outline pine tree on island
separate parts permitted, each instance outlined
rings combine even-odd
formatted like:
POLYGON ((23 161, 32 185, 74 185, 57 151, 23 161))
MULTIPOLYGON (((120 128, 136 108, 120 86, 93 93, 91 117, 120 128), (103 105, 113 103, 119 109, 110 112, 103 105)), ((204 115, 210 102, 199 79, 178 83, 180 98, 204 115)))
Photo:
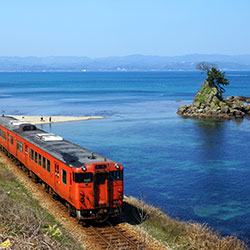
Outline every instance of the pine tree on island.
POLYGON ((207 75, 207 77, 206 82, 209 84, 210 88, 216 87, 217 89, 221 94, 225 92, 225 89, 222 87, 229 85, 229 83, 228 79, 225 78, 225 72, 222 72, 216 68, 217 66, 216 64, 212 64, 204 62, 199 62, 196 67, 197 69, 202 71, 206 71, 207 75))
POLYGON ((221 72, 217 67, 217 65, 205 62, 201 62, 197 64, 196 68, 202 72, 206 72, 207 76, 202 88, 199 91, 194 97, 194 101, 190 106, 185 105, 181 106, 176 113, 185 117, 202 118, 230 119, 237 118, 242 118, 246 115, 250 115, 250 104, 246 105, 242 103, 249 99, 245 97, 238 97, 232 96, 225 99, 223 98, 222 94, 226 92, 224 87, 229 85, 229 80, 225 76, 225 72, 221 72))

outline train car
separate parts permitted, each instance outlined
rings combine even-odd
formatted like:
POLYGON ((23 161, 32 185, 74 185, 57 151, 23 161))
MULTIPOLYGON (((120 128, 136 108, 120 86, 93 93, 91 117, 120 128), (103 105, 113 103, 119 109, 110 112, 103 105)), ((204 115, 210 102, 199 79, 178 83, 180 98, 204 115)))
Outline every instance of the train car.
POLYGON ((46 189, 60 196, 67 206, 70 214, 81 220, 93 219, 100 222, 105 220, 111 216, 118 216, 123 202, 123 166, 120 164, 72 143, 59 136, 44 131, 31 124, 27 124, 8 116, 2 116, 0 119, 0 147, 11 157, 17 159, 22 166, 27 170, 29 174, 44 185, 46 189))

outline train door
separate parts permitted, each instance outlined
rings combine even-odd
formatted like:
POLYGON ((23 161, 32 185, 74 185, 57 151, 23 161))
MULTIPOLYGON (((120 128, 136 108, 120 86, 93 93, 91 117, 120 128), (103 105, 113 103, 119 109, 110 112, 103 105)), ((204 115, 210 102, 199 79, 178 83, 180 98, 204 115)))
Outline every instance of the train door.
POLYGON ((55 174, 54 181, 55 191, 58 192, 58 188, 60 184, 60 179, 59 168, 59 164, 55 162, 54 164, 55 174))
POLYGON ((73 189, 74 185, 72 187, 72 172, 70 169, 69 178, 69 199, 72 203, 73 202, 73 198, 72 195, 74 192, 74 187, 73 189))
POLYGON ((94 199, 95 207, 100 207, 109 206, 109 194, 108 190, 109 188, 109 184, 108 173, 104 172, 100 172, 95 174, 94 183, 94 189, 95 197, 94 195, 95 201, 94 199))
POLYGON ((63 198, 68 198, 68 191, 67 186, 68 182, 67 175, 68 174, 66 169, 65 169, 56 162, 55 163, 55 191, 63 198))

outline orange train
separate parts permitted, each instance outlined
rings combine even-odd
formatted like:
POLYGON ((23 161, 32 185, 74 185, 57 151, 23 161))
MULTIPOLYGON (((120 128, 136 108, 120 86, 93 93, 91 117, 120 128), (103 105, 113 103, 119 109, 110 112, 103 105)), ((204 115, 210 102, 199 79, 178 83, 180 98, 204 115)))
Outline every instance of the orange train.
POLYGON ((31 124, 23 123, 9 116, 2 116, 0 119, 0 147, 11 157, 17 159, 20 164, 26 169, 31 176, 41 183, 47 190, 60 196, 67 206, 70 214, 81 220, 93 219, 97 221, 104 221, 109 217, 118 216, 123 202, 123 166, 120 164, 63 139, 62 137, 44 131, 31 124))

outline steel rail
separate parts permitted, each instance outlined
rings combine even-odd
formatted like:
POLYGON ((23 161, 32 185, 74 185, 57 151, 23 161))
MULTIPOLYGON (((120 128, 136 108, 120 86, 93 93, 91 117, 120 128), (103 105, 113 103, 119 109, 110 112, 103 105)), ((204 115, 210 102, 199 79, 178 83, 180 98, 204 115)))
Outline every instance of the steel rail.
POLYGON ((123 237, 123 239, 125 239, 128 243, 129 241, 129 244, 135 247, 137 248, 135 249, 142 250, 144 249, 142 248, 141 247, 141 246, 134 241, 129 237, 122 232, 111 224, 108 220, 107 223, 114 231, 115 231, 123 237))
POLYGON ((96 243, 99 244, 102 249, 113 249, 126 250, 130 249, 137 250, 141 250, 145 249, 143 248, 137 243, 125 234, 120 230, 118 229, 109 222, 107 221, 106 223, 107 227, 102 227, 98 229, 98 227, 90 226, 89 228, 91 229, 92 233, 92 237, 95 237, 100 239, 101 240, 96 240, 96 243))

